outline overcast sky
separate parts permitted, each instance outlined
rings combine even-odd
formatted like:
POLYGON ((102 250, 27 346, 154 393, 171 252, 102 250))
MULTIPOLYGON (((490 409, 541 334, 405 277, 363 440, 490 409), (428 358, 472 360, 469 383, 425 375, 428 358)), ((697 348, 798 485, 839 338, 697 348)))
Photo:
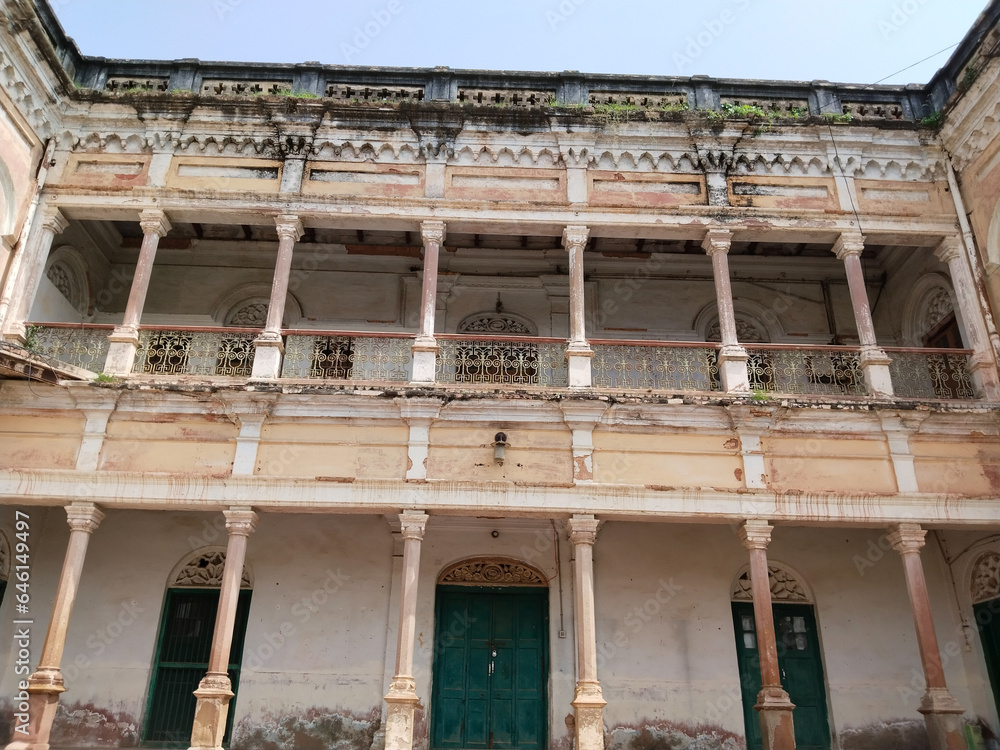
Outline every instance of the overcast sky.
MULTIPOLYGON (((130 58, 223 60, 405 66, 649 74, 873 83, 959 42, 986 5, 985 0, 733 0, 427 0, 50 0, 67 32, 87 55, 130 58)), ((888 83, 925 83, 948 58, 951 49, 884 81, 888 83)))

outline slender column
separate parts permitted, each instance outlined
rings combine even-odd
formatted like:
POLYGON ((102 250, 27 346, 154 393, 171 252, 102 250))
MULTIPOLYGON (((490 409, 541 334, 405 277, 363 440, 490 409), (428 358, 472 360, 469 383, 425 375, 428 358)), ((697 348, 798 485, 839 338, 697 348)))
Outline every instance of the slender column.
POLYGON ((428 518, 427 513, 410 511, 400 514, 401 534, 404 541, 402 578, 400 592, 399 617, 395 673, 385 698, 386 703, 385 750, 411 750, 413 743, 414 713, 419 701, 416 690, 416 682, 412 674, 416 632, 417 589, 421 546, 428 518))
POLYGON ((122 324, 116 327, 109 338, 110 343, 104 371, 113 375, 125 376, 131 373, 139 344, 138 329, 148 289, 159 240, 169 232, 171 225, 163 211, 157 210, 143 210, 140 215, 140 225, 144 233, 141 247, 122 324))
POLYGON ((77 593, 90 537, 106 515, 92 503, 75 503, 66 507, 67 519, 71 532, 57 588, 52 613, 37 670, 28 678, 29 710, 28 735, 26 739, 18 739, 7 746, 8 750, 48 750, 51 729, 56 713, 60 694, 66 690, 60 666, 71 616, 77 593))
POLYGON ((258 523, 258 515, 248 507, 234 507, 225 511, 226 527, 229 533, 221 591, 207 673, 194 692, 197 701, 190 748, 202 750, 211 748, 221 750, 228 716, 229 704, 234 695, 228 672, 236 615, 249 535, 253 533, 258 523))
POLYGON ((435 337, 435 316, 437 300, 437 286, 439 251, 446 235, 446 225, 440 221, 423 221, 421 225, 421 232, 424 248, 424 257, 422 283, 420 317, 420 330, 413 345, 413 366, 412 381, 416 383, 434 383, 436 378, 436 360, 438 348, 435 337))
POLYGON ((40 218, 40 230, 37 240, 26 242, 19 254, 25 254, 30 248, 31 254, 22 260, 16 254, 11 262, 11 270, 4 289, 4 298, 0 303, 9 300, 9 305, 6 309, 8 316, 3 322, 3 339, 24 344, 26 332, 25 324, 38 289, 45 263, 55 238, 68 227, 68 222, 59 209, 54 208, 45 211, 40 218))
POLYGON ((918 524, 904 523, 891 526, 888 538, 893 547, 902 557, 908 592, 914 617, 918 645, 926 683, 926 691, 918 710, 924 715, 929 737, 931 750, 961 750, 965 749, 963 709, 947 689, 919 550, 924 546, 926 532, 918 524))
POLYGON ((597 674, 596 620, 594 590, 593 551, 599 524, 593 515, 578 514, 571 517, 568 523, 569 536, 574 549, 574 611, 577 652, 577 681, 572 705, 575 711, 575 750, 604 750, 603 710, 606 705, 597 674))
POLYGON ((759 712, 764 750, 794 750, 795 745, 792 714, 794 707, 787 692, 781 686, 770 590, 769 574, 766 550, 771 538, 773 527, 763 520, 750 520, 744 522, 739 530, 740 539, 749 552, 751 581, 762 685, 755 708, 759 712))
POLYGON ((864 237, 859 234, 851 235, 844 234, 839 237, 833 249, 837 257, 844 262, 861 349, 860 361, 869 395, 891 397, 893 392, 889 368, 890 359, 877 344, 860 256, 864 249, 864 237))
POLYGON ((976 291, 975 281, 965 253, 961 237, 953 236, 944 238, 935 251, 935 255, 948 266, 968 347, 974 350, 969 363, 969 368, 977 393, 982 397, 993 401, 1000 400, 1000 382, 993 357, 985 320, 976 291))
POLYGON ((702 244, 705 251, 712 259, 714 281, 715 285, 722 343, 718 358, 720 373, 724 390, 730 393, 746 393, 750 391, 747 366, 748 354, 738 341, 728 261, 728 254, 732 240, 732 231, 718 228, 710 228, 702 244))
POLYGON ((272 285, 265 328, 255 341, 255 350, 252 374, 252 378, 271 379, 280 377, 281 359, 284 352, 281 333, 294 246, 304 232, 302 224, 296 215, 280 215, 275 218, 279 239, 279 245, 272 285))
POLYGON ((563 246, 567 250, 569 261, 570 291, 570 317, 570 335, 566 354, 569 373, 569 387, 574 388, 589 388, 592 384, 592 375, 591 360, 594 354, 586 338, 584 251, 589 235, 589 227, 574 225, 565 227, 563 235, 563 246))

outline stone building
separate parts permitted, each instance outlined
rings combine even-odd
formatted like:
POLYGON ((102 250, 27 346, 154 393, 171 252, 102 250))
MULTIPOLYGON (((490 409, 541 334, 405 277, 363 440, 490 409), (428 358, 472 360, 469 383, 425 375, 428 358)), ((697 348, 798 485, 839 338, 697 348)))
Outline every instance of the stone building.
POLYGON ((44 0, 6 0, 0 9, 0 365, 2 730, 9 748, 104 747, 595 750, 987 747, 1000 731, 1000 373, 1000 59, 1000 2, 993 2, 929 85, 882 86, 547 73, 117 60, 81 56, 44 0))

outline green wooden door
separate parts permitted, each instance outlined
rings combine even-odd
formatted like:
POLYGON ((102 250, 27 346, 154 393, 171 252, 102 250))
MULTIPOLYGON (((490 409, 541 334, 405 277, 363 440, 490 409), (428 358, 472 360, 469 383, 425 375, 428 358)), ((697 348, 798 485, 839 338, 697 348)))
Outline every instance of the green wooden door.
POLYGON ((439 586, 437 594, 434 675, 431 715, 432 748, 471 750, 544 750, 547 736, 546 707, 548 624, 548 591, 543 588, 519 588, 503 589, 451 586, 439 586))
MULTIPOLYGON (((219 589, 169 589, 167 595, 160 631, 143 736, 144 744, 165 747, 189 747, 196 703, 193 693, 207 670, 220 594, 219 589)), ((239 598, 229 668, 233 692, 237 692, 242 653, 252 591, 242 590, 239 598)), ((224 743, 228 744, 231 732, 236 697, 231 701, 224 743)))
MULTIPOLYGON (((781 682, 796 707, 793 714, 797 750, 830 750, 830 739, 822 663, 813 608, 809 605, 774 604, 773 608, 781 682)), ((752 603, 734 603, 733 608, 748 750, 762 750, 763 746, 758 713, 754 708, 761 685, 759 656, 752 603)))
POLYGON ((974 605, 974 611, 986 661, 988 674, 997 711, 1000 712, 1000 599, 994 599, 974 605))

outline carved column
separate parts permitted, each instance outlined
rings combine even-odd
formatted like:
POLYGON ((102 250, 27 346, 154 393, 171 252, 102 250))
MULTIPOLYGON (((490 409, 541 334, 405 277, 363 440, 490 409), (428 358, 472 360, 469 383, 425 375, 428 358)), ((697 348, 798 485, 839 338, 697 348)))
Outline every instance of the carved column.
POLYGON ((604 750, 603 710, 606 705, 597 674, 596 616, 594 592, 593 551, 599 523, 593 515, 578 515, 571 516, 568 522, 569 535, 574 551, 574 610, 577 653, 577 681, 572 705, 575 711, 575 750, 604 750))
POLYGON ((416 691, 416 683, 412 674, 416 632, 417 589, 421 546, 428 518, 427 513, 410 511, 400 514, 401 534, 404 541, 402 578, 400 592, 399 619, 395 673, 385 698, 386 703, 385 750, 411 750, 413 743, 414 714, 419 701, 416 691))
POLYGON ((144 234, 138 259, 122 324, 116 327, 109 338, 110 344, 104 371, 113 375, 125 376, 131 374, 139 344, 138 329, 148 289, 159 240, 169 232, 171 225, 163 211, 157 210, 143 210, 140 216, 140 225, 144 234))
POLYGON ((843 234, 838 239, 833 249, 837 257, 844 262, 861 349, 860 362, 869 395, 875 396, 892 397, 893 391, 889 369, 890 359, 877 344, 860 256, 864 249, 864 238, 860 234, 852 235, 843 234))
POLYGON ((424 257, 422 283, 420 317, 420 331, 412 347, 413 355, 412 383, 434 383, 436 379, 436 363, 438 348, 435 337, 435 316, 437 300, 437 285, 439 252, 446 233, 446 225, 440 221, 423 221, 421 225, 421 232, 424 248, 424 257))
POLYGON ((975 351, 969 361, 969 369, 977 395, 990 400, 1000 400, 1000 384, 982 309, 976 292, 975 281, 964 250, 961 237, 953 236, 944 238, 934 252, 938 259, 947 264, 954 288, 960 318, 963 325, 967 346, 975 351))
POLYGON ((281 333, 294 246, 304 233, 303 225, 296 215, 278 215, 275 220, 279 239, 279 245, 269 302, 267 317, 264 330, 254 341, 255 349, 252 373, 252 378, 273 379, 280 377, 282 355, 284 351, 281 333))
POLYGON ((207 673, 194 692, 197 702, 191 738, 191 750, 221 749, 227 723, 229 704, 234 695, 228 672, 241 583, 249 535, 253 533, 258 523, 258 515, 248 507, 235 507, 225 511, 226 527, 229 533, 220 597, 207 673))
POLYGON ((746 520, 739 530, 739 537, 749 553, 751 581, 762 685, 755 708, 759 712, 764 750, 794 750, 795 745, 792 714, 794 707, 787 692, 781 686, 770 590, 769 574, 766 550, 771 538, 773 527, 763 520, 746 520))
POLYGON ((732 240, 732 231, 718 228, 711 228, 702 242, 703 249, 712 258, 713 274, 717 299, 722 344, 719 354, 719 369, 724 391, 731 393, 748 393, 750 389, 747 367, 748 354, 738 341, 728 259, 728 254, 732 240))
POLYGON ((908 592, 914 617, 918 645, 925 677, 926 691, 918 711, 924 715, 929 737, 931 750, 961 750, 965 749, 963 709, 948 690, 945 679, 919 550, 924 546, 926 532, 918 524, 904 523, 891 526, 888 538, 893 547, 902 557, 908 592))
POLYGON ((585 226, 566 226, 563 235, 563 246, 567 250, 569 258, 570 293, 570 336, 566 353, 569 375, 569 387, 574 388, 589 388, 592 384, 592 372, 591 363, 593 352, 587 340, 586 333, 584 278, 584 251, 589 235, 589 228, 585 226))
POLYGON ((90 537, 106 515, 92 503, 75 503, 66 507, 67 519, 71 532, 57 588, 51 617, 37 670, 28 678, 29 710, 29 722, 28 737, 11 743, 8 748, 22 750, 48 750, 50 734, 58 705, 59 695, 66 690, 60 666, 71 616, 77 593, 90 537))
POLYGON ((3 321, 3 339, 24 343, 26 332, 26 321, 29 314, 40 283, 45 264, 55 238, 68 227, 68 222, 59 209, 53 208, 42 213, 38 238, 27 243, 21 248, 20 253, 25 253, 30 249, 30 255, 21 261, 15 255, 11 262, 11 272, 4 289, 4 299, 0 301, 0 307, 6 302, 7 319, 3 321), (15 273, 15 266, 20 266, 21 272, 15 273))

